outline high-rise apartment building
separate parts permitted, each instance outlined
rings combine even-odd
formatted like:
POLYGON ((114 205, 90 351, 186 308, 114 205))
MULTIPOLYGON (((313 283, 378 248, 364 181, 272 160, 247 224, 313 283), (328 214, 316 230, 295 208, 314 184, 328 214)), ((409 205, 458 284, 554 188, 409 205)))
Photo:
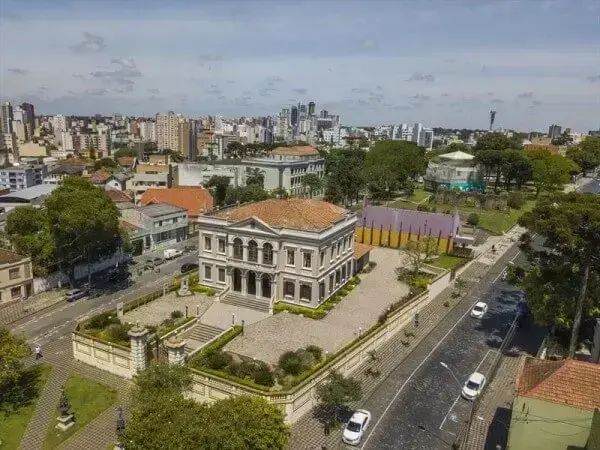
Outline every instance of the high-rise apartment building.
POLYGON ((150 121, 143 121, 138 124, 139 128, 140 138, 144 141, 157 142, 156 122, 148 120, 150 121))
POLYGON ((157 147, 159 151, 170 149, 176 152, 179 148, 179 118, 173 111, 169 111, 167 115, 156 114, 156 121, 157 147))
POLYGON ((26 131, 30 140, 33 135, 36 127, 35 122, 35 112, 34 105, 29 103, 22 103, 21 108, 25 114, 25 123, 26 131))
POLYGON ((308 103, 308 115, 312 117, 313 116, 315 115, 316 103, 311 101, 311 102, 308 103))
POLYGON ((1 121, 0 125, 1 129, 0 131, 5 134, 12 133, 13 108, 10 102, 3 102, 1 109, 1 121))
POLYGON ((290 121, 291 126, 294 127, 298 125, 299 118, 299 114, 298 107, 296 106, 292 106, 291 108, 290 121))
POLYGON ((560 136, 562 132, 562 127, 558 125, 554 124, 551 124, 549 128, 548 135, 550 139, 553 139, 560 136))
POLYGON ((57 115, 52 117, 51 122, 52 127, 54 135, 57 136, 61 133, 67 131, 68 127, 67 121, 65 117, 62 115, 57 115))
POLYGON ((181 119, 179 123, 178 130, 178 141, 179 147, 173 150, 179 151, 183 157, 190 161, 196 160, 196 149, 195 134, 192 130, 192 125, 188 120, 181 119))

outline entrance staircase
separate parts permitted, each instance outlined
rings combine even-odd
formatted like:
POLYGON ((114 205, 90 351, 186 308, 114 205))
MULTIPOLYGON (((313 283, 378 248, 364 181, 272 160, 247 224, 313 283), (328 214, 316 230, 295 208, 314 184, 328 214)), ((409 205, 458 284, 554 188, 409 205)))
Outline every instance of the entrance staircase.
POLYGON ((237 292, 230 292, 220 301, 223 303, 245 308, 254 310, 266 313, 269 313, 270 305, 270 300, 268 299, 260 300, 253 296, 247 296, 237 292))
POLYGON ((198 323, 188 330, 185 334, 186 345, 184 349, 184 352, 186 356, 199 347, 201 347, 225 331, 224 329, 198 322, 198 323))

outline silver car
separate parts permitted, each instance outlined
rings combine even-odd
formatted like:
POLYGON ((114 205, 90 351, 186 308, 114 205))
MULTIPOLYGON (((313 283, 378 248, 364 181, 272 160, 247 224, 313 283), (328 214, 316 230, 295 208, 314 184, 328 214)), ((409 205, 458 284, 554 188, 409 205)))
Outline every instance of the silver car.
POLYGON ((67 301, 68 302, 72 302, 81 298, 85 297, 89 293, 85 290, 81 289, 72 289, 67 292, 65 296, 67 301))

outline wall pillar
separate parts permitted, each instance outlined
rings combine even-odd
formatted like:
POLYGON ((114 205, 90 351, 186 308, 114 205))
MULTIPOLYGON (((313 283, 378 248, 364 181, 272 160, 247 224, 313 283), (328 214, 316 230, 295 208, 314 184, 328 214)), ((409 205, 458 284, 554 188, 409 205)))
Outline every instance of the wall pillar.
POLYGON ((185 362, 185 351, 184 353, 186 342, 178 337, 180 336, 173 336, 166 341, 165 345, 167 348, 168 356, 168 360, 169 364, 183 365, 185 362))
POLYGON ((242 272, 241 277, 241 293, 242 295, 246 295, 247 293, 247 272, 242 272))
POLYGON ((262 273, 260 273, 256 272, 256 296, 257 298, 261 298, 263 297, 262 280, 262 273))
POLYGON ((147 366, 147 357, 146 353, 147 349, 147 343, 148 331, 145 327, 141 326, 137 323, 132 329, 127 332, 130 338, 130 350, 133 369, 134 373, 140 372, 145 370, 147 366))

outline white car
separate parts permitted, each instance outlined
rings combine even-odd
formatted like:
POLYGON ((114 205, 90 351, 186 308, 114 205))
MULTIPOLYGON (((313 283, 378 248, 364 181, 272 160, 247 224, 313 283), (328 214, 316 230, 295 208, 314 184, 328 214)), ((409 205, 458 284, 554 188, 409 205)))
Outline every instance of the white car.
POLYGON ((476 372, 470 375, 470 376, 464 385, 461 393, 462 397, 468 400, 473 400, 480 394, 486 383, 486 379, 484 375, 480 373, 476 372))
POLYGON ((488 310, 488 306, 486 303, 482 302, 477 302, 473 308, 471 312, 471 317, 481 319, 487 311, 488 310))
POLYGON ((371 413, 365 410, 356 410, 346 425, 343 432, 342 437, 343 442, 350 445, 356 445, 360 444, 362 438, 371 420, 371 413))

